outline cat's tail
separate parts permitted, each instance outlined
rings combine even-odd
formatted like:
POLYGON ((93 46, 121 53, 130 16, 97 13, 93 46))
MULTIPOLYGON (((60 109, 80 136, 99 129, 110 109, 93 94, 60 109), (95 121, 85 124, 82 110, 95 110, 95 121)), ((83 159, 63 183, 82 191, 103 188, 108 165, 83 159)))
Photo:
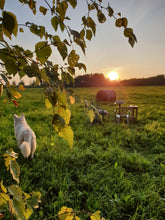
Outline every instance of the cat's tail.
POLYGON ((30 156, 31 152, 31 148, 29 144, 29 142, 23 141, 20 146, 21 151, 24 157, 27 158, 30 156))

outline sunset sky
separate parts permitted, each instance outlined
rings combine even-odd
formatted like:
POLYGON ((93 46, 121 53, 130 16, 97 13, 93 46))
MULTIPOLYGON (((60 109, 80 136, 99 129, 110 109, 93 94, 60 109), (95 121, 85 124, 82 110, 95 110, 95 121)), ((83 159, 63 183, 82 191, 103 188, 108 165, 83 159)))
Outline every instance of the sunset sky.
MULTIPOLYGON (((115 19, 107 17, 107 22, 104 24, 97 24, 96 36, 89 42, 87 44, 86 57, 80 52, 81 57, 80 61, 85 63, 87 67, 87 73, 102 73, 106 76, 113 71, 118 72, 120 79, 138 78, 147 77, 163 74, 165 74, 165 0, 105 0, 106 6, 108 1, 116 13, 121 12, 122 17, 126 17, 128 20, 128 27, 132 27, 137 38, 138 43, 132 48, 123 34, 123 28, 115 28, 115 19)), ((47 25, 51 17, 37 16, 33 16, 32 12, 28 9, 26 5, 22 6, 17 0, 6 0, 5 10, 10 11, 16 14, 19 23, 23 23, 27 21, 33 22, 39 24, 45 25, 48 31, 55 35, 56 34, 52 28, 47 25)), ((74 19, 71 24, 69 22, 70 27, 79 31, 81 30, 81 18, 86 10, 86 0, 78 0, 78 6, 76 11, 70 10, 68 16, 74 19)), ((19 33, 17 38, 12 38, 15 44, 21 44, 26 50, 29 46, 33 51, 35 42, 40 41, 40 39, 30 34, 25 29, 25 33, 19 33)), ((60 59, 55 52, 52 57, 52 61, 61 62, 60 59)), ((43 0, 39 0, 39 4, 45 6, 44 1, 43 0)), ((76 75, 84 73, 82 72, 77 72, 76 75)), ((48 0, 48 2, 52 2, 52 0, 48 0)))

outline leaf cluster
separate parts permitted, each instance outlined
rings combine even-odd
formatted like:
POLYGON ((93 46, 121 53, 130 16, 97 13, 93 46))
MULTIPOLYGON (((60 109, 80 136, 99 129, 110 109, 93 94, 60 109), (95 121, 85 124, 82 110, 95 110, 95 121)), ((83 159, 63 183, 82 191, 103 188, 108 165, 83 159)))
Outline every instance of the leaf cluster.
POLYGON ((3 180, 1 180, 0 185, 0 214, 4 212, 6 209, 10 212, 11 216, 15 216, 17 220, 22 219, 28 219, 31 215, 33 213, 33 209, 39 208, 37 207, 40 202, 41 195, 40 192, 33 192, 30 194, 23 192, 21 188, 18 184, 19 184, 20 168, 16 160, 18 156, 17 155, 12 149, 10 149, 3 155, 5 160, 5 165, 10 172, 13 178, 17 183, 17 185, 14 184, 6 188, 3 184, 3 180))

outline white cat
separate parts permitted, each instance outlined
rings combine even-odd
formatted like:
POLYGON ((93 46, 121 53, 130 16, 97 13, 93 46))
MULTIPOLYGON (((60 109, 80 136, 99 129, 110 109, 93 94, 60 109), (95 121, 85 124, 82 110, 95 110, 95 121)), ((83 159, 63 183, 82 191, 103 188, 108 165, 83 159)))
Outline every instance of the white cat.
POLYGON ((35 150, 36 150, 36 138, 35 134, 31 128, 28 125, 25 118, 24 114, 20 114, 22 115, 20 117, 15 114, 14 115, 14 124, 15 134, 17 141, 18 146, 21 150, 22 153, 25 158, 28 158, 30 156, 31 160, 33 158, 35 150))

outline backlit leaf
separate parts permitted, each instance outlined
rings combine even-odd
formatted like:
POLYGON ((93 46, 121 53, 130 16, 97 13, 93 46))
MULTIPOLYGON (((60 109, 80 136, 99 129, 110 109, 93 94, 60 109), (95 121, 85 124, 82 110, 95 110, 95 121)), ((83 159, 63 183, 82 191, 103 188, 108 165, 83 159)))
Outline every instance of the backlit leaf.
POLYGON ((70 214, 74 211, 73 210, 72 208, 69 208, 65 206, 63 206, 59 212, 58 215, 59 220, 65 220, 69 214, 70 214))
POLYGON ((52 107, 52 105, 47 97, 45 100, 45 107, 48 109, 52 107))
POLYGON ((60 137, 64 138, 68 143, 71 149, 72 149, 73 145, 73 140, 74 134, 70 126, 66 125, 65 126, 65 127, 61 129, 59 133, 58 133, 60 137))
POLYGON ((65 109, 61 107, 59 107, 58 110, 59 115, 65 120, 65 124, 69 124, 71 115, 71 113, 69 109, 65 109))
POLYGON ((69 96, 70 103, 73 104, 75 103, 75 98, 73 96, 69 96))
POLYGON ((59 104, 60 104, 65 107, 67 106, 67 98, 65 93, 60 91, 59 91, 55 94, 57 94, 57 96, 59 104))
POLYGON ((99 211, 97 211, 91 215, 90 218, 92 220, 100 220, 101 218, 100 217, 100 213, 102 212, 99 211))
POLYGON ((89 110, 87 113, 87 115, 89 118, 91 123, 92 123, 95 117, 95 114, 93 110, 89 110))

